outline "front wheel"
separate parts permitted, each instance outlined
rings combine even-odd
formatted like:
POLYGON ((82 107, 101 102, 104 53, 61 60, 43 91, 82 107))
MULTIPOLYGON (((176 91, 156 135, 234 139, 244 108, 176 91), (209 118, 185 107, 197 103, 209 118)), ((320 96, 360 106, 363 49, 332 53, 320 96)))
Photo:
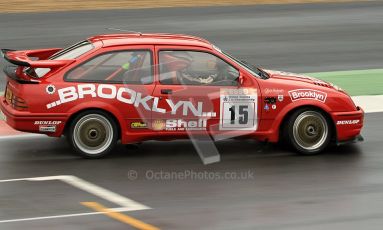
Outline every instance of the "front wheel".
POLYGON ((300 153, 306 155, 311 155, 319 153, 325 149, 328 145, 330 141, 331 137, 331 128, 330 123, 326 116, 323 112, 311 109, 302 109, 293 113, 288 120, 286 124, 285 131, 285 136, 290 144, 300 153))
POLYGON ((111 152, 116 144, 118 136, 117 126, 115 122, 112 117, 108 114, 104 112, 100 111, 87 111, 80 114, 74 119, 69 128, 68 138, 69 142, 76 151, 78 153, 82 156, 86 158, 99 158, 104 156, 111 152))

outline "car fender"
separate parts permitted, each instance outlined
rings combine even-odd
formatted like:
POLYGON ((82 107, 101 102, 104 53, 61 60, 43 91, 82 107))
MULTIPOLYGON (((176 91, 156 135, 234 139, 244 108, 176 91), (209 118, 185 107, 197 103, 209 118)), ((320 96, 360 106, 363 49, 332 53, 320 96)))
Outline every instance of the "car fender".
POLYGON ((315 107, 320 109, 327 113, 332 122, 334 122, 330 112, 331 112, 331 108, 326 104, 318 101, 310 100, 301 100, 294 102, 290 103, 283 108, 278 114, 275 118, 272 126, 270 130, 272 134, 269 140, 273 142, 277 142, 279 139, 279 133, 280 127, 282 123, 288 114, 292 111, 302 107, 315 107))
POLYGON ((117 121, 119 123, 117 124, 120 128, 120 136, 122 140, 123 141, 126 135, 122 135, 127 131, 126 127, 127 127, 124 117, 118 109, 112 105, 108 103, 100 101, 93 101, 91 106, 87 103, 81 103, 74 106, 67 113, 71 114, 71 118, 74 114, 76 114, 82 111, 94 109, 98 109, 103 110, 113 115, 117 121))

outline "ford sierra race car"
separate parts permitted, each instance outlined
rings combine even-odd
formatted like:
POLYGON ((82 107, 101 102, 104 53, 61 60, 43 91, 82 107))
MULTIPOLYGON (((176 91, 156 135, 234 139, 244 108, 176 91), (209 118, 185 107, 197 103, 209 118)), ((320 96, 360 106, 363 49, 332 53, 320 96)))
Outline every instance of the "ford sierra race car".
POLYGON ((119 140, 122 144, 137 143, 148 140, 170 140, 208 136, 212 141, 230 138, 248 138, 268 142, 284 141, 301 154, 315 154, 321 152, 331 143, 342 143, 361 139, 360 133, 363 125, 364 112, 360 107, 356 106, 348 94, 333 84, 306 76, 291 73, 267 70, 237 59, 202 38, 187 35, 167 34, 120 33, 94 36, 65 49, 57 48, 19 51, 6 49, 2 49, 2 55, 10 64, 3 69, 7 77, 5 95, 0 98, 0 106, 8 125, 19 131, 44 134, 54 137, 65 136, 76 152, 87 158, 98 158, 110 153, 119 140))

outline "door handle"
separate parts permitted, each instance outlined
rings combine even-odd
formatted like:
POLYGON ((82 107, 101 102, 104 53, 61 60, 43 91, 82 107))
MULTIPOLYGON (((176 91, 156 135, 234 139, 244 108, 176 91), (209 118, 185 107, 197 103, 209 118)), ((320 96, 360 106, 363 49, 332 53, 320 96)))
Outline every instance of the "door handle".
POLYGON ((161 89, 161 94, 172 94, 173 93, 172 89, 161 89))

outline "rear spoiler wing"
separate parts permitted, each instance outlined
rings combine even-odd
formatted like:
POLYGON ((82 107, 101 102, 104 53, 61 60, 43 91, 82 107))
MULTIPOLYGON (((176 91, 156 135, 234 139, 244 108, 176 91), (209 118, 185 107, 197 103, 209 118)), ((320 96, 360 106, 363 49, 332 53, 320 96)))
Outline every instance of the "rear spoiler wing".
POLYGON ((56 68, 63 67, 75 61, 73 60, 53 60, 45 59, 62 49, 55 48, 53 49, 27 50, 19 51, 8 49, 1 49, 1 54, 5 60, 15 65, 36 68, 56 68), (38 60, 30 59, 34 57, 34 58, 38 60))

